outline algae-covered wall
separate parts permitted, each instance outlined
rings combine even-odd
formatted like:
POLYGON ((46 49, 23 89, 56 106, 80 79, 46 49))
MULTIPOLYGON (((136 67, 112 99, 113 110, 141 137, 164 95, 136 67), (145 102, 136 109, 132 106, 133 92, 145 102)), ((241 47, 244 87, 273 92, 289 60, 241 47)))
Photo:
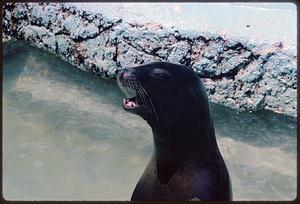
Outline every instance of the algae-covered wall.
POLYGON ((94 13, 76 8, 67 4, 59 3, 8 3, 3 6, 3 37, 5 41, 11 38, 22 39, 33 45, 47 50, 56 54, 65 60, 84 70, 89 71, 103 78, 114 78, 116 69, 157 61, 166 61, 183 64, 192 67, 205 83, 210 101, 241 110, 252 110, 267 109, 292 116, 296 116, 297 63, 296 51, 288 47, 282 42, 277 42, 273 44, 258 44, 250 43, 245 40, 229 39, 217 34, 202 32, 190 32, 167 28, 157 23, 148 23, 140 24, 127 22, 122 19, 110 19, 99 13, 94 13))

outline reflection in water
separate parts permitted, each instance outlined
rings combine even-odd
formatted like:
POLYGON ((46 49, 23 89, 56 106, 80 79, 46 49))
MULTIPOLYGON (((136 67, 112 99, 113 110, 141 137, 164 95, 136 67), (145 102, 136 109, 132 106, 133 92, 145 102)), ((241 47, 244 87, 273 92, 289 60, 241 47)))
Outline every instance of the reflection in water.
MULTIPOLYGON (((121 103, 123 95, 114 82, 102 80, 87 73, 79 70, 49 54, 27 46, 21 52, 5 57, 3 71, 4 76, 3 89, 3 191, 5 198, 11 200, 60 200, 129 200, 134 187, 147 163, 152 153, 152 133, 148 125, 139 117, 122 110, 121 103)), ((234 200, 283 200, 294 199, 296 195, 296 122, 292 119, 265 111, 254 113, 240 113, 214 104, 212 107, 218 143, 228 167, 232 181, 234 200)))

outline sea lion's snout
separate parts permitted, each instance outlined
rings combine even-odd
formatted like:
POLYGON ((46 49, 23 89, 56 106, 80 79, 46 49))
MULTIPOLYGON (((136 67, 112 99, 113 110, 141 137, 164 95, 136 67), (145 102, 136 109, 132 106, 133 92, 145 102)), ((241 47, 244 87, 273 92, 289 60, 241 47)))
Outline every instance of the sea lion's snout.
POLYGON ((117 73, 117 82, 119 86, 122 91, 126 96, 127 97, 123 99, 123 108, 127 111, 137 114, 141 114, 144 106, 146 105, 145 96, 142 88, 140 87, 135 78, 135 73, 134 75, 135 70, 132 68, 128 69, 124 68, 117 73))
POLYGON ((187 90, 199 80, 195 75, 195 73, 182 66, 165 62, 155 62, 136 67, 124 68, 117 73, 117 81, 120 88, 126 97, 123 101, 123 108, 127 111, 140 115, 144 119, 151 125, 155 125, 158 123, 166 125, 175 124, 179 125, 178 121, 180 122, 183 115, 188 115, 195 114, 194 110, 190 111, 188 100, 190 94, 187 90))
POLYGON ((123 79, 123 75, 125 71, 123 68, 122 70, 118 70, 117 75, 117 79, 118 81, 123 79))
POLYGON ((123 69, 118 71, 117 76, 117 80, 122 81, 122 83, 126 82, 127 81, 131 81, 133 78, 134 73, 133 75, 134 70, 125 68, 123 69))

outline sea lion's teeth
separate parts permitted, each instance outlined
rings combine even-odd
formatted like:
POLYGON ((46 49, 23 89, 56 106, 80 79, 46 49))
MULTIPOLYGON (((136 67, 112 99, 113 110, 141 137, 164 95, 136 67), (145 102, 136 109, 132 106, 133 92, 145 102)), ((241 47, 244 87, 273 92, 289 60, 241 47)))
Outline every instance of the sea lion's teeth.
POLYGON ((128 101, 127 106, 132 107, 134 106, 132 102, 130 101, 128 101))
POLYGON ((124 98, 123 101, 124 105, 126 102, 126 100, 124 98))

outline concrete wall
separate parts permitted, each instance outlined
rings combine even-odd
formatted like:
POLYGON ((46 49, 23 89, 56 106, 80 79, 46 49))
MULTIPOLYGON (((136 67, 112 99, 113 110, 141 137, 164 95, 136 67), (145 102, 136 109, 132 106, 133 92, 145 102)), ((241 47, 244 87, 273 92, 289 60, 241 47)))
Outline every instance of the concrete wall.
POLYGON ((205 82, 210 101, 240 110, 254 110, 267 109, 296 117, 296 96, 297 82, 296 51, 291 49, 282 42, 271 44, 256 44, 250 43, 246 40, 226 39, 218 34, 206 33, 185 32, 175 29, 168 29, 158 24, 151 23, 135 24, 119 19, 109 19, 99 13, 94 13, 78 9, 66 4, 50 3, 9 3, 4 6, 3 15, 3 39, 7 40, 11 37, 24 40, 35 46, 48 50, 81 69, 91 72, 103 78, 114 78, 116 70, 125 67, 137 65, 155 61, 168 61, 193 67, 195 71, 205 82))

